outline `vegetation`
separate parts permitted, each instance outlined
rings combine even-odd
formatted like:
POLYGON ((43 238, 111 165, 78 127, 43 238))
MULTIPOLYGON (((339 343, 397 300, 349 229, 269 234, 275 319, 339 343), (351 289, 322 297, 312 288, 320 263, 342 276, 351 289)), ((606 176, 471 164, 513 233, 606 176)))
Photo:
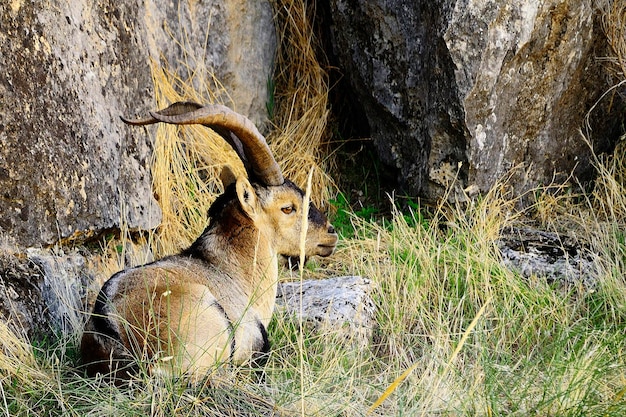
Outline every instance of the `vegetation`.
MULTIPOLYGON (((19 339, 0 322, 0 415, 136 416, 256 416, 260 415, 359 416, 479 415, 596 416, 626 415, 626 361, 624 341, 626 330, 626 164, 624 143, 619 145, 613 157, 596 160, 599 175, 593 190, 575 195, 570 187, 557 193, 537 190, 536 204, 525 212, 515 211, 515 199, 506 193, 506 181, 464 207, 437 207, 425 217, 416 203, 403 212, 394 207, 386 221, 372 219, 373 209, 352 210, 347 197, 337 193, 333 182, 323 173, 332 171, 333 160, 320 151, 329 138, 325 75, 315 59, 304 7, 298 2, 274 0, 291 43, 283 41, 283 72, 276 79, 275 127, 268 139, 287 175, 303 185, 312 168, 315 199, 319 201, 334 200, 335 219, 344 239, 331 264, 319 265, 320 274, 360 274, 375 281, 376 324, 370 344, 365 348, 332 332, 309 333, 278 313, 269 328, 273 347, 268 363, 260 370, 224 367, 207 376, 206 383, 190 387, 185 380, 141 373, 127 385, 118 387, 100 379, 87 379, 76 370, 78 334, 67 336, 57 342, 34 346, 19 339), (550 285, 538 277, 527 279, 501 265, 496 243, 503 227, 519 223, 530 216, 545 229, 574 231, 597 253, 598 272, 595 287, 550 285), (284 114, 293 114, 289 120, 278 120, 284 114), (288 103, 299 103, 293 110, 288 103)), ((217 179, 222 164, 237 166, 237 158, 205 128, 159 126, 155 134, 154 189, 165 214, 162 228, 145 240, 155 254, 164 255, 189 244, 204 227, 206 210, 220 189, 217 179)), ((225 96, 208 70, 195 68, 193 80, 183 80, 155 65, 156 106, 183 98, 206 102, 225 96)), ((123 266, 126 259, 136 264, 145 261, 134 243, 122 235, 122 240, 107 243, 109 256, 101 264, 103 278, 123 266)))

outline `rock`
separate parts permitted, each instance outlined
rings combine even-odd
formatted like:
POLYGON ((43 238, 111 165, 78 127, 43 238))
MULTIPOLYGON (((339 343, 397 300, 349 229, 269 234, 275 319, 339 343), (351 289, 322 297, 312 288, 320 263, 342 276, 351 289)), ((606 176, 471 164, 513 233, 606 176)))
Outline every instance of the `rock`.
POLYGON ((370 127, 370 133, 382 161, 398 170, 398 177, 402 184, 415 193, 421 193, 428 178, 427 166, 433 135, 439 131, 448 135, 451 143, 447 152, 459 152, 459 146, 452 146, 455 140, 463 140, 463 117, 461 105, 454 100, 457 95, 451 59, 439 52, 446 49, 443 39, 445 20, 437 11, 441 3, 404 1, 330 0, 331 27, 330 32, 334 53, 338 58, 341 72, 348 78, 354 90, 355 101, 361 102, 370 127), (447 125, 433 130, 441 117, 447 120, 447 125))
POLYGON ((503 265, 517 271, 526 278, 536 277, 544 279, 548 282, 566 285, 574 285, 593 290, 596 284, 599 270, 592 252, 583 244, 576 239, 570 236, 528 228, 507 227, 503 231, 498 243, 502 258, 503 265))
POLYGON ((87 265, 86 258, 76 253, 66 254, 45 250, 29 249, 26 254, 0 249, 0 318, 7 323, 14 332, 28 340, 48 339, 62 335, 78 335, 82 330, 85 318, 87 289, 95 274, 87 265))
POLYGON ((336 332, 361 345, 365 345, 370 339, 375 321, 375 306, 371 297, 373 285, 369 279, 358 276, 345 276, 320 280, 306 280, 301 283, 297 282, 280 283, 276 301, 277 309, 296 319, 316 331, 322 332, 327 331, 336 332))
POLYGON ((255 2, 247 0, 156 3, 136 0, 56 3, 48 0, 16 0, 0 4, 0 232, 13 236, 21 247, 48 245, 64 239, 84 239, 108 229, 119 227, 123 218, 131 229, 153 229, 161 220, 160 210, 152 195, 149 169, 151 146, 149 136, 140 129, 130 129, 119 121, 119 116, 141 114, 154 107, 155 99, 150 64, 164 57, 170 68, 182 73, 195 70, 198 66, 213 67, 234 100, 236 108, 261 124, 264 120, 268 78, 271 71, 275 40, 271 8, 267 1, 255 2))
POLYGON ((87 266, 85 257, 78 254, 54 254, 49 251, 29 249, 27 254, 29 260, 39 267, 43 274, 43 280, 40 284, 42 303, 45 307, 50 318, 49 327, 55 334, 77 334, 83 327, 87 306, 83 303, 87 298, 87 288, 94 279, 94 275, 87 266))
POLYGON ((7 324, 15 334, 30 339, 48 333, 49 329, 47 325, 50 316, 46 310, 41 295, 41 289, 43 281, 43 273, 37 265, 25 257, 6 252, 0 250, 0 319, 7 324))
MULTIPOLYGON (((341 71, 348 80, 369 121, 371 135, 382 161, 398 170, 398 181, 411 195, 442 196, 445 189, 452 186, 451 199, 462 199, 464 188, 475 187, 484 192, 515 168, 508 183, 516 196, 535 187, 565 180, 572 171, 581 183, 589 180, 593 172, 590 160, 591 150, 582 139, 579 130, 584 127, 587 112, 613 83, 599 58, 608 54, 606 42, 599 23, 601 17, 598 5, 591 0, 559 1, 488 1, 468 0, 421 2, 402 0, 329 0, 331 41, 341 71)), ((617 94, 601 102, 589 119, 595 152, 610 151, 623 131, 625 103, 617 94)))
POLYGON ((152 100, 149 91, 151 82, 146 54, 134 52, 141 49, 141 34, 130 20, 140 12, 136 6, 99 4, 67 3, 53 7, 46 1, 24 2, 17 1, 5 4, 0 11, 0 120, 0 227, 24 246, 46 244, 77 235, 89 235, 118 225, 123 214, 127 216, 130 228, 152 229, 160 223, 160 212, 150 190, 149 157, 150 148, 145 133, 125 128, 118 116, 134 107, 147 108, 152 100), (130 72, 128 68, 142 68, 146 70, 130 72), (124 201, 125 213, 120 209, 124 201))
MULTIPOLYGON (((485 191, 517 165, 524 167, 512 180, 512 186, 519 194, 532 188, 557 181, 564 182, 572 170, 582 183, 590 178, 592 168, 590 164, 591 150, 583 140, 579 131, 584 127, 586 113, 612 84, 607 81, 607 71, 599 62, 598 57, 607 55, 606 40, 598 23, 601 16, 596 2, 589 0, 539 2, 532 0, 519 2, 457 2, 444 38, 455 67, 455 78, 465 116, 468 144, 469 182, 485 191)), ((616 130, 624 119, 624 103, 619 101, 612 111, 608 100, 600 104, 600 120, 595 121, 593 138, 597 152, 611 150, 619 135, 616 130)))

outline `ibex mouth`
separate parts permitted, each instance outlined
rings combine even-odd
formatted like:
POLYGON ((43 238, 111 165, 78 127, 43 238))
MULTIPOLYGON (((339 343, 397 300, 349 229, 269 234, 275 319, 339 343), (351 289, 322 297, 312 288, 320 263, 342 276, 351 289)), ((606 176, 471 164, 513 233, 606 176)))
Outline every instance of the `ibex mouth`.
POLYGON ((331 255, 334 251, 339 237, 335 234, 331 234, 333 235, 329 235, 329 241, 317 245, 317 255, 322 257, 326 257, 331 255))
POLYGON ((329 246, 322 245, 318 245, 317 249, 318 247, 317 255, 321 257, 327 257, 331 255, 334 251, 335 249, 335 245, 329 246))

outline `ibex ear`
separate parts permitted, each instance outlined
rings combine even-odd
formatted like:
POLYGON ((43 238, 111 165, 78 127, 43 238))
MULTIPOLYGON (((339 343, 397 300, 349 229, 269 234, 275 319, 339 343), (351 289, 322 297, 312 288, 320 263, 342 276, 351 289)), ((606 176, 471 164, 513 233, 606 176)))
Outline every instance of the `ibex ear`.
POLYGON ((255 190, 250 183, 245 177, 241 177, 237 179, 236 186, 236 190, 238 198, 243 209, 250 218, 254 220, 257 214, 257 205, 258 207, 257 196, 255 190))
POLYGON ((229 165, 224 165, 220 173, 220 179, 222 183, 224 189, 227 189, 226 188, 237 180, 236 176, 232 170, 229 165))

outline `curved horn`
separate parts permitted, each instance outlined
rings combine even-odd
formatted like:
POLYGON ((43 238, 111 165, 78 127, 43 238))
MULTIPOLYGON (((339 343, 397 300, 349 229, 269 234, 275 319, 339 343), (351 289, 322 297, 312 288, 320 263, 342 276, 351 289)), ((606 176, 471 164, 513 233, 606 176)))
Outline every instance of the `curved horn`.
MULTIPOLYGON (((192 102, 176 102, 168 107, 158 111, 152 112, 150 117, 148 117, 141 119, 130 119, 120 116, 120 119, 125 123, 130 125, 139 126, 147 125, 157 123, 162 121, 152 116, 152 114, 157 114, 160 116, 176 116, 195 111, 203 107, 202 105, 192 102)), ((247 172, 249 172, 251 168, 241 142, 232 132, 216 125, 209 126, 224 139, 231 146, 242 161, 247 172)))
POLYGON ((120 119, 125 123, 131 125, 139 126, 152 124, 160 122, 160 120, 156 118, 152 117, 152 114, 155 113, 164 116, 173 116, 191 112, 200 108, 202 108, 202 105, 192 102, 177 102, 164 109, 154 112, 150 112, 151 116, 146 118, 140 119, 130 119, 120 116, 120 119))
POLYGON ((224 138, 233 148, 239 156, 248 172, 248 176, 257 179, 266 185, 281 185, 284 181, 281 169, 275 160, 265 139, 249 119, 225 106, 216 104, 204 106, 190 102, 177 102, 164 109, 150 113, 150 118, 134 120, 122 119, 125 123, 133 125, 143 125, 161 122, 172 124, 201 124, 214 130, 224 138))

